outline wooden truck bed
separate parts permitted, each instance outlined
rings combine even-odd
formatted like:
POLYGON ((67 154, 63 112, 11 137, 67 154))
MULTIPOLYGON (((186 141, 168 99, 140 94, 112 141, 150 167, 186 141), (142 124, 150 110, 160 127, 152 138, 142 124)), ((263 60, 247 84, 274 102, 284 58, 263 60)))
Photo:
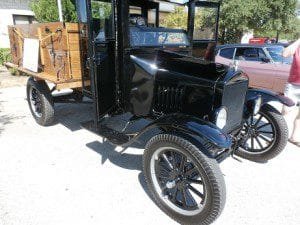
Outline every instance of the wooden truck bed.
POLYGON ((9 26, 9 33, 11 49, 11 53, 12 63, 6 63, 6 66, 18 69, 18 70, 36 78, 37 79, 45 80, 54 83, 57 89, 72 88, 82 88, 82 76, 81 53, 85 49, 81 49, 79 31, 80 33, 79 24, 75 23, 66 23, 56 22, 54 23, 46 23, 9 26), (24 49, 24 38, 37 39, 39 40, 39 55, 38 72, 33 72, 28 69, 23 67, 24 49))

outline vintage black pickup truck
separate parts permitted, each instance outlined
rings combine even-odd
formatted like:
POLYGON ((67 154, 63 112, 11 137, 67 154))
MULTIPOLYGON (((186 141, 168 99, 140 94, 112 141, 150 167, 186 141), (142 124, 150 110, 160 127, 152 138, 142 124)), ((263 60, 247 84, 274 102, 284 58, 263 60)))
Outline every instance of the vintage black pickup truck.
MULTIPOLYGON (((181 224, 211 224, 220 214, 225 204, 225 183, 218 164, 228 157, 237 155, 254 161, 266 161, 278 155, 284 148, 287 142, 287 126, 280 113, 269 104, 270 101, 278 101, 287 106, 292 106, 293 102, 289 99, 268 91, 248 88, 248 77, 242 71, 212 62, 213 46, 217 43, 219 3, 194 0, 171 0, 167 1, 137 0, 77 0, 78 21, 82 71, 82 94, 93 100, 94 116, 82 124, 83 127, 104 137, 114 144, 126 147, 136 144, 145 149, 143 160, 143 172, 154 201, 163 211, 181 224), (182 7, 187 14, 186 29, 160 27, 160 5, 163 1, 176 7, 182 7), (212 27, 198 27, 195 21, 202 12, 213 23, 212 27)), ((57 100, 43 79, 32 78, 28 82, 27 91, 29 105, 33 116, 40 125, 50 125, 54 118, 54 104, 57 100)))

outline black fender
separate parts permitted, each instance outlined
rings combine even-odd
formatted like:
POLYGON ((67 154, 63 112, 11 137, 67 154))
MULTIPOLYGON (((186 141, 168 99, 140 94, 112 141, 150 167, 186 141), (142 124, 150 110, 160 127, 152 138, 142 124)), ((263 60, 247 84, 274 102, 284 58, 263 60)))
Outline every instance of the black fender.
POLYGON ((163 116, 147 125, 139 134, 136 138, 141 140, 147 134, 147 140, 156 135, 165 133, 177 135, 182 137, 188 140, 193 144, 201 149, 206 156, 215 158, 218 153, 222 150, 231 148, 232 144, 232 140, 230 136, 222 132, 222 130, 217 127, 213 124, 207 121, 202 120, 196 117, 178 113, 163 116))
POLYGON ((280 102, 281 103, 289 107, 294 106, 295 104, 291 99, 287 97, 276 93, 268 90, 262 89, 256 89, 252 88, 247 91, 246 99, 246 103, 251 100, 260 95, 262 98, 262 105, 264 105, 272 101, 280 102))

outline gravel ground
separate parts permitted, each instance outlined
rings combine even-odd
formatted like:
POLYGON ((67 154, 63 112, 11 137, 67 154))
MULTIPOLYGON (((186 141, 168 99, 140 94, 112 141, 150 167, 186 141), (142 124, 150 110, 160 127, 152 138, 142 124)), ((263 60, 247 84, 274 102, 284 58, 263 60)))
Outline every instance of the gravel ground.
MULTIPOLYGON (((0 88, 0 225, 61 225, 138 224, 155 225, 176 224, 157 208, 148 195, 141 170, 142 150, 130 148, 122 156, 115 147, 88 131, 81 129, 80 122, 88 120, 91 116, 91 104, 60 104, 56 106, 57 122, 54 126, 45 128, 37 125, 30 114, 25 97, 25 87, 0 88)), ((224 212, 215 224, 220 225, 264 225, 268 224, 277 225, 287 224, 292 225, 300 225, 300 175, 299 171, 300 149, 289 144, 284 152, 277 158, 266 164, 257 164, 247 161, 239 162, 232 159, 226 160, 221 166, 227 186, 227 202, 224 212)))
POLYGON ((8 72, 6 68, 0 65, 0 88, 5 88, 17 86, 22 86, 26 84, 28 77, 24 76, 13 76, 8 72))

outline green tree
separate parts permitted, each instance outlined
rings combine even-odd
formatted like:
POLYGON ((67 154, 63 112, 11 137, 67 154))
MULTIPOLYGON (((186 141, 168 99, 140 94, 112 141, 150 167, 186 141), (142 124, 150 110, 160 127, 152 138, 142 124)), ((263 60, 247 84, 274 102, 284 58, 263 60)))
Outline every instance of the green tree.
POLYGON ((267 6, 264 0, 246 0, 242 1, 238 0, 224 0, 221 7, 220 20, 220 42, 227 43, 240 42, 242 36, 245 31, 253 30, 251 29, 262 26, 263 23, 265 23, 264 11, 266 10, 267 6))
MULTIPOLYGON (((36 19, 40 22, 51 22, 58 21, 59 19, 57 0, 31 0, 30 5, 30 6, 32 10, 35 14, 36 19)), ((62 4, 63 16, 65 22, 76 22, 77 20, 77 16, 75 6, 75 0, 62 0, 62 4)))
POLYGON ((258 28, 257 31, 263 31, 261 30, 271 31, 275 31, 276 33, 277 40, 279 39, 279 35, 282 33, 293 33, 297 25, 295 24, 297 23, 296 18, 297 20, 295 13, 296 8, 297 0, 267 0, 268 7, 268 11, 267 9, 264 17, 269 18, 263 26, 258 28))
POLYGON ((294 32, 296 23, 295 20, 295 16, 296 0, 246 0, 242 1, 238 0, 224 0, 221 8, 220 29, 220 41, 223 43, 235 42, 239 42, 242 36, 245 31, 253 30, 259 34, 274 32, 279 36, 280 33, 294 32))

